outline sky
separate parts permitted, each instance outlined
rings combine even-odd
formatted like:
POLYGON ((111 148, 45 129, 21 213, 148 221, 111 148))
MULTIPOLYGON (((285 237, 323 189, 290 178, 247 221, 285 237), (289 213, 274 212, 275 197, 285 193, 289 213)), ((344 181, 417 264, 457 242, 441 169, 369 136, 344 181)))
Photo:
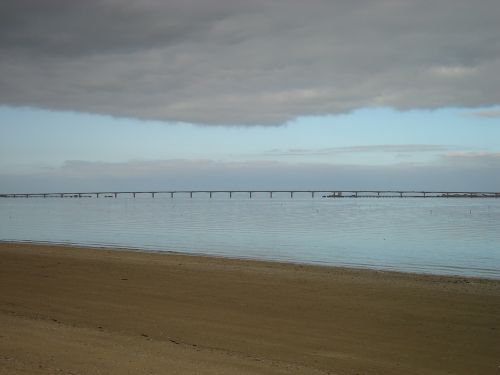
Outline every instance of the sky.
POLYGON ((500 28, 497 24, 500 4, 497 0, 370 0, 313 0, 306 2, 295 0, 248 1, 230 0, 89 0, 81 3, 58 0, 0 0, 0 193, 115 190, 232 189, 315 189, 319 190, 380 189, 472 191, 500 191, 500 28))

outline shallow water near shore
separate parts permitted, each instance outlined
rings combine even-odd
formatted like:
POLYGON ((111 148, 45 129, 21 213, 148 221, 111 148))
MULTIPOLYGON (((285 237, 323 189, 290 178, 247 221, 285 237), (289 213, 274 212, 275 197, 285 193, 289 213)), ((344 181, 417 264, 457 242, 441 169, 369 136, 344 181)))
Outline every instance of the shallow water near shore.
POLYGON ((201 193, 191 198, 184 196, 137 197, 99 198, 0 198, 0 241, 24 241, 141 249, 151 251, 174 251, 186 253, 328 265, 368 268, 408 272, 461 275, 500 279, 500 199, 448 198, 342 198, 328 199, 297 194, 292 199, 286 195, 275 194, 272 199, 265 195, 254 194, 252 199, 243 194, 234 194, 231 200, 226 194, 214 194, 213 198, 201 193))

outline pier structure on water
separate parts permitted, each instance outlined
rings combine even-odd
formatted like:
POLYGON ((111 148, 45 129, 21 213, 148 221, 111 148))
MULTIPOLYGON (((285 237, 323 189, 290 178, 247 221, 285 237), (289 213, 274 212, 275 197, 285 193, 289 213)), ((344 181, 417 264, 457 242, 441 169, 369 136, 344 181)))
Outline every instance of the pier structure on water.
POLYGON ((318 197, 327 198, 429 198, 500 198, 500 192, 489 192, 437 191, 416 191, 394 190, 174 190, 170 191, 127 191, 73 192, 39 193, 18 193, 0 194, 0 198, 111 198, 116 198, 119 196, 126 196, 135 198, 140 196, 159 197, 168 197, 173 198, 177 195, 187 196, 191 198, 195 195, 206 194, 210 199, 216 194, 224 194, 230 198, 237 194, 241 196, 243 194, 250 198, 265 195, 272 199, 274 194, 286 195, 293 199, 295 195, 308 195, 312 198, 318 197))

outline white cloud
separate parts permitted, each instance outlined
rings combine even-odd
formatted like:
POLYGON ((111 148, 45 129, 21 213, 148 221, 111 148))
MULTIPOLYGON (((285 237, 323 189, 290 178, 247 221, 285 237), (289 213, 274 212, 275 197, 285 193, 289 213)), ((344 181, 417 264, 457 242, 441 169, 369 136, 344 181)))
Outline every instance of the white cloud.
POLYGON ((498 110, 493 110, 481 111, 469 113, 469 115, 485 118, 500 118, 500 109, 498 110))
POLYGON ((474 67, 458 66, 441 66, 437 67, 431 68, 431 73, 435 74, 436 76, 455 79, 465 78, 474 74, 478 73, 478 69, 474 67))
POLYGON ((319 155, 329 155, 349 153, 394 153, 398 154, 419 153, 432 153, 448 151, 456 148, 457 147, 446 145, 422 144, 407 144, 395 145, 387 144, 385 145, 364 145, 340 147, 313 149, 293 149, 283 150, 275 149, 267 151, 267 155, 282 156, 296 156, 319 155))

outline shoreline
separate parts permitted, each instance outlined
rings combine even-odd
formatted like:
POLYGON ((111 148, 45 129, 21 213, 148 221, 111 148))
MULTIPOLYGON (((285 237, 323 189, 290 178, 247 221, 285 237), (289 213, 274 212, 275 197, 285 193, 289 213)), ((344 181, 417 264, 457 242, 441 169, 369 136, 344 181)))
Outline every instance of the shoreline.
POLYGON ((297 374, 448 374, 497 373, 499 364, 497 346, 500 339, 500 281, 494 279, 406 273, 401 272, 229 258, 166 252, 154 252, 119 249, 0 242, 0 373, 15 374, 26 372, 43 374, 60 373, 110 374, 165 373, 166 369, 182 374, 297 374))
POLYGON ((42 246, 83 249, 97 249, 105 251, 131 252, 149 254, 181 255, 205 258, 211 258, 231 260, 235 261, 273 263, 285 265, 289 264, 291 265, 338 269, 381 272, 384 273, 392 273, 405 275, 445 277, 461 279, 500 281, 500 276, 495 277, 493 276, 489 277, 482 275, 475 275, 452 273, 439 273, 419 271, 411 271, 399 270, 393 267, 375 266, 365 266, 353 264, 348 265, 344 264, 333 264, 318 262, 303 263, 297 261, 278 259, 264 259, 253 257, 241 257, 218 254, 211 254, 200 252, 185 252, 173 250, 166 250, 152 249, 106 245, 90 245, 66 242, 36 241, 27 240, 23 241, 0 240, 0 246, 3 244, 10 244, 14 245, 19 244, 25 245, 42 246))

